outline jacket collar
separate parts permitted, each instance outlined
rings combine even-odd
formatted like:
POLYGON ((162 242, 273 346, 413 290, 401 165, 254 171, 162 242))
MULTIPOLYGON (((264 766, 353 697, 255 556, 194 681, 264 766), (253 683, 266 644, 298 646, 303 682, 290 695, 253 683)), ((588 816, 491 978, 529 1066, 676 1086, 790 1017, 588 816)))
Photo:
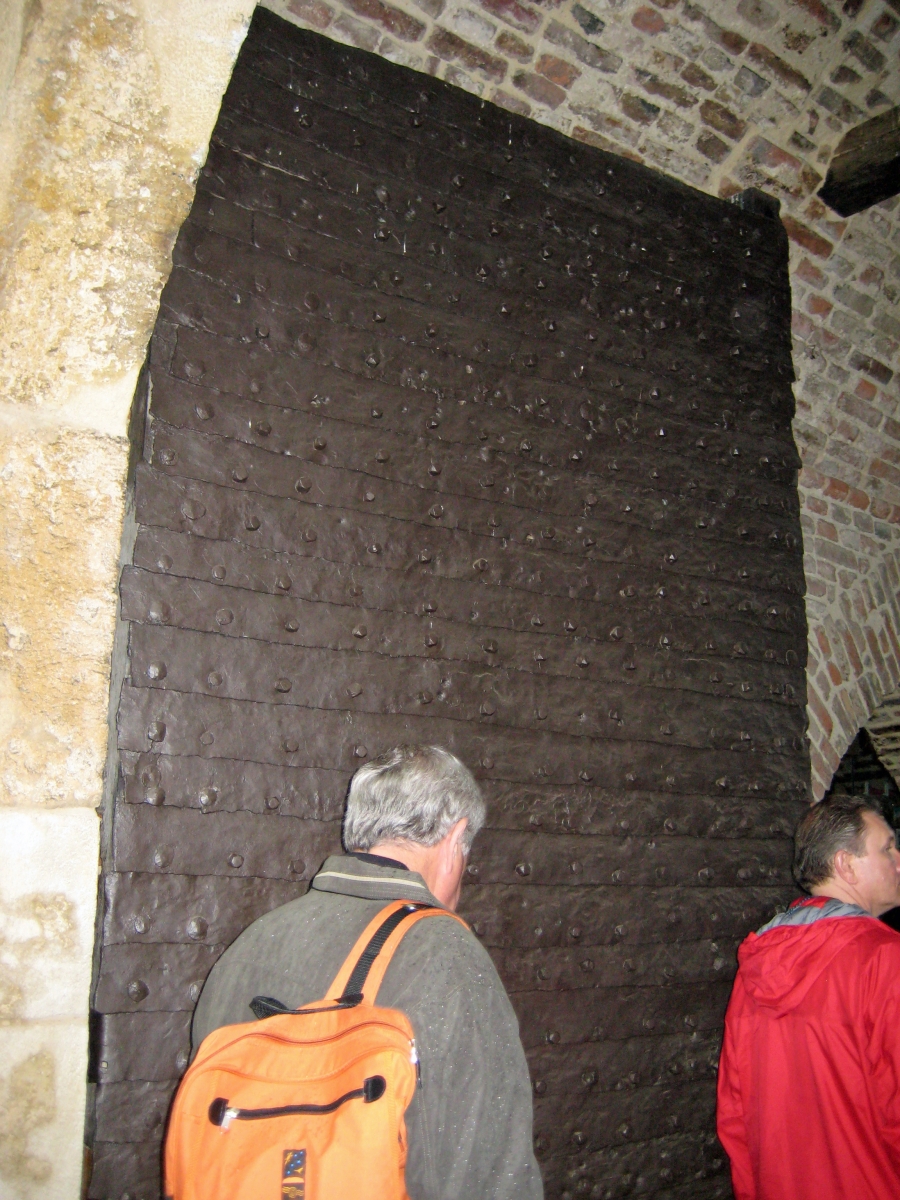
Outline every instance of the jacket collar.
POLYGON ((873 919, 870 913, 856 905, 825 896, 815 896, 793 902, 786 912, 780 913, 757 931, 757 937, 772 929, 787 926, 809 925, 823 919, 857 917, 866 917, 873 919))
POLYGON ((386 867, 363 861, 351 856, 339 855, 329 857, 312 881, 311 887, 317 890, 373 900, 382 900, 386 902, 397 899, 418 901, 441 907, 440 903, 432 894, 419 874, 406 869, 386 867))

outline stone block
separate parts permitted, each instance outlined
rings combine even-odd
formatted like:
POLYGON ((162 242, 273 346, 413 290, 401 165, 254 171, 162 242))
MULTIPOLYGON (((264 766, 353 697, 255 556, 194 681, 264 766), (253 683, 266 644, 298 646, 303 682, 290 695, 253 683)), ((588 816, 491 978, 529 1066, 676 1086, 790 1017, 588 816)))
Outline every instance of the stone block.
POLYGON ((15 848, 15 854, 7 856, 0 886, 0 903, 4 916, 4 958, 0 968, 0 1012, 6 1020, 66 1021, 84 1019, 91 968, 96 897, 96 875, 99 852, 99 820, 93 808, 83 807, 45 810, 0 808, 0 845, 15 848))
POLYGON ((831 715, 821 697, 818 690, 812 681, 808 681, 808 703, 810 711, 814 714, 820 726, 826 734, 829 737, 833 729, 833 721, 831 715))
POLYGON ((844 44, 847 51, 854 57, 869 71, 874 73, 883 70, 886 60, 884 54, 858 30, 853 30, 848 36, 844 44))
POLYGON ((900 470, 882 458, 874 458, 869 465, 870 474, 875 478, 884 480, 896 487, 900 487, 900 470))
POLYGON ((332 29, 338 36, 338 40, 346 41, 350 44, 369 51, 374 51, 381 38, 381 32, 343 12, 334 22, 332 29))
POLYGON ((647 71, 635 69, 635 77, 647 93, 667 100, 677 107, 685 109, 691 108, 697 104, 697 99, 683 86, 666 81, 647 71))
POLYGON ((838 542, 838 533, 834 524, 828 521, 819 519, 816 523, 815 530, 818 536, 823 537, 836 543, 838 542))
POLYGON ((480 4, 484 9, 513 27, 529 34, 534 34, 541 22, 541 16, 533 9, 521 3, 517 0, 480 0, 480 4))
POLYGON ((811 90, 812 85, 804 75, 786 62, 765 45, 760 43, 752 43, 747 52, 748 57, 759 66, 770 73, 781 84, 789 89, 805 94, 811 90))
POLYGON ((702 53, 701 60, 706 67, 711 71, 717 72, 721 73, 731 69, 734 65, 731 59, 717 48, 713 46, 707 46, 702 53))
POLYGON ((877 288, 881 286, 884 280, 884 271, 870 264, 859 275, 858 280, 860 284, 877 288))
POLYGON ((770 86, 769 82, 761 76, 744 65, 738 72, 735 78, 735 87, 749 98, 756 98, 763 94, 770 86))
POLYGON ((837 545, 827 539, 817 537, 815 543, 815 552, 818 558, 846 568, 855 570, 859 569, 859 563, 855 554, 844 546, 837 545))
POLYGON ((623 143, 624 139, 617 137, 611 138, 577 124, 572 129, 572 137, 576 140, 613 154, 619 154, 636 162, 643 162, 642 156, 632 150, 624 148, 623 143))
POLYGON ((673 174, 677 172, 680 177, 697 186, 702 186, 708 177, 708 169, 705 164, 691 158, 675 149, 668 143, 661 143, 646 137, 642 145, 643 152, 646 160, 673 174))
POLYGON ((811 295, 807 298, 806 305, 807 311, 814 316, 825 317, 832 311, 833 305, 823 297, 816 295, 811 295))
POLYGON ((695 88, 699 88, 706 91, 714 91, 717 85, 715 79, 695 63, 689 63, 681 73, 681 77, 689 87, 695 88))
POLYGON ((29 1024, 12 1024, 3 1029, 0 1084, 6 1128, 0 1154, 4 1196, 28 1199, 40 1197, 68 1200, 81 1196, 84 1159, 85 1083, 87 1068, 87 1025, 85 1012, 74 1018, 29 1024))
POLYGON ((402 10, 382 0, 343 0, 355 14, 383 27, 389 33, 402 40, 412 42, 420 40, 426 29, 425 24, 402 10))
POLYGON ((579 70, 570 63, 551 54, 543 54, 536 64, 536 71, 552 83, 564 89, 569 87, 580 74, 579 70))
POLYGON ((848 124, 861 120, 865 115, 863 111, 833 89, 827 86, 822 88, 816 96, 816 102, 826 109, 841 121, 848 124))
POLYGON ((829 241, 789 215, 783 215, 782 222, 790 239, 814 255, 821 258, 829 258, 834 248, 833 243, 829 241))
POLYGON ((557 108, 567 98, 564 89, 545 78, 531 72, 519 71, 514 74, 512 81, 515 86, 535 101, 552 109, 557 108))
POLYGON ((704 132, 698 137, 696 145, 700 153, 715 163, 721 162, 730 153, 731 147, 716 135, 710 132, 704 132))
POLYGON ((737 11, 748 23, 759 29, 769 29, 779 17, 779 10, 776 5, 766 0, 739 0, 737 11))
POLYGON ((588 121, 594 130, 607 135, 607 141, 603 148, 613 144, 632 146, 636 145, 641 135, 640 129, 613 114, 590 105, 573 103, 571 107, 573 112, 588 121))
POLYGON ((812 334, 815 328, 813 323, 805 314, 795 309, 792 314, 791 328, 794 335, 805 342, 812 334))
POLYGON ((424 69, 423 55, 420 48, 414 44, 401 44, 384 35, 379 43, 378 50, 379 55, 391 62, 417 70, 424 69))
POLYGON ((661 132, 673 142, 684 143, 688 141, 694 132, 694 126, 671 111, 666 111, 661 115, 658 125, 661 132))
POLYGON ((900 21, 890 13, 885 10, 876 20, 870 30, 871 35, 884 42, 890 41, 894 36, 900 26, 900 21))
POLYGON ((614 74, 622 65, 622 59, 617 55, 596 45, 556 20, 551 20, 548 24, 544 35, 548 41, 571 52, 579 61, 606 74, 614 74))
POLYGON ((830 274, 835 275, 842 279, 849 279, 853 277, 855 273, 855 264, 842 254, 834 254, 831 259, 828 268, 830 274))
POLYGON ((686 19, 700 24, 705 34, 709 40, 721 46, 730 54, 736 56, 742 54, 748 44, 748 39, 719 25, 714 21, 698 6, 692 3, 685 2, 683 9, 686 19))
POLYGON ((872 323, 875 328, 895 339, 900 340, 900 321, 889 313, 884 311, 880 311, 875 314, 872 323))
POLYGON ((454 12, 447 22, 455 32, 465 39, 476 44, 489 45, 497 32, 497 25, 469 9, 462 9, 454 12))
POLYGON ((748 153, 751 160, 770 170, 775 171, 786 169, 788 173, 795 174, 799 171, 802 165, 801 161, 764 137, 755 137, 749 147, 748 153))
POLYGON ((795 276, 814 287, 819 288, 824 287, 827 281, 827 277, 819 268, 814 266, 808 259, 804 257, 794 270, 795 276))
POLYGON ((648 6, 641 6, 632 16, 632 25, 642 32, 652 35, 659 34, 667 28, 665 20, 657 10, 648 6))
POLYGON ((322 30, 326 29, 334 16, 334 10, 322 0, 289 0, 288 10, 306 25, 322 30))
POLYGON ((605 28, 605 23, 595 14, 576 2, 572 8, 572 15, 584 33, 590 36, 596 36, 603 32, 605 28))
POLYGON ((530 115, 531 111, 531 106, 525 101, 520 98, 511 95, 499 88, 494 94, 493 99, 494 102, 508 111, 513 112, 526 117, 530 115))
POLYGON ((877 429, 882 425, 884 418, 882 413, 876 408, 854 395, 842 392, 839 402, 841 409, 871 429, 877 429))
POLYGON ((882 385, 888 384, 893 377, 894 372, 884 364, 854 349, 850 357, 849 364, 852 368, 870 376, 882 385))
POLYGON ((520 62, 527 62, 533 57, 534 51, 533 47, 522 39, 507 30, 502 30, 498 33, 495 43, 496 49, 506 56, 513 58, 520 62))
POLYGON ((507 68, 505 60, 473 45, 452 32, 437 26, 432 32, 427 42, 427 47, 440 58, 447 62, 461 64, 466 70, 479 72, 487 78, 499 81, 504 78, 507 68))
POLYGON ((808 138, 801 134, 796 130, 790 135, 789 144, 803 153, 808 155, 813 153, 816 149, 816 144, 808 138))
POLYGON ((463 90, 479 96, 484 94, 485 86, 484 82, 473 79, 471 75, 456 66, 451 64, 446 67, 444 75, 445 81, 463 90))
MULTIPOLYGON (((830 330, 822 332, 832 332, 832 336, 839 335, 846 339, 848 346, 864 344, 868 341, 866 325, 858 317, 848 310, 841 308, 834 308, 830 323, 830 330)), ((838 367, 842 373, 840 380, 844 384, 849 378, 843 368, 837 363, 829 365, 829 377, 832 377, 832 371, 834 367, 838 367)))
POLYGON ((702 122, 734 141, 738 140, 742 137, 747 127, 745 122, 723 105, 713 100, 704 100, 699 110, 702 122))
POLYGON ((654 121, 661 111, 659 107, 631 93, 625 92, 620 99, 620 108, 626 116, 640 124, 649 125, 654 121))
POLYGON ((856 70, 845 64, 841 64, 831 72, 830 78, 831 82, 839 86, 846 85, 855 85, 862 81, 862 77, 856 70))

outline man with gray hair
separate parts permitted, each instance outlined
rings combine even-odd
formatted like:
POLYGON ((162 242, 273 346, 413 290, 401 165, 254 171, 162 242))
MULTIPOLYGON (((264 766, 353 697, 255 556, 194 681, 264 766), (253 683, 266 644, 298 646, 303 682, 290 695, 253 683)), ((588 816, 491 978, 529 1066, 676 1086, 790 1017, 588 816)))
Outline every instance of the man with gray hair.
MULTIPOLYGON (((360 768, 351 780, 342 830, 346 855, 328 857, 306 895, 266 914, 241 934, 213 968, 199 1000, 191 1029, 194 1050, 213 1029, 253 1019, 249 1004, 257 996, 275 997, 292 1010, 322 998, 361 932, 390 901, 408 900, 456 910, 471 842, 485 822, 485 805, 476 781, 456 756, 436 746, 399 746, 360 768)), ((412 1200, 540 1200, 544 1192, 533 1152, 531 1088, 516 1017, 492 961, 476 937, 454 919, 421 920, 410 928, 392 957, 377 997, 378 1005, 403 1010, 412 1024, 421 1065, 421 1085, 406 1112, 408 1151, 405 1185, 412 1200)))
POLYGON ((872 801, 840 795, 810 808, 795 833, 794 876, 807 895, 746 939, 738 950, 739 970, 727 1012, 718 1083, 718 1134, 731 1160, 735 1200, 898 1200, 900 1187, 900 936, 875 918, 900 903, 900 859, 894 833, 872 801))

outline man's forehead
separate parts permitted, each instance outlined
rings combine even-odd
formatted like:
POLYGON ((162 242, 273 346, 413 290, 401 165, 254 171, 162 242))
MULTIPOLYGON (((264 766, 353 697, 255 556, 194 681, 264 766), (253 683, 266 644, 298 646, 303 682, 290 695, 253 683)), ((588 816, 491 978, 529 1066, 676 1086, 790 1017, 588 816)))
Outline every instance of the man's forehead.
POLYGON ((869 831, 875 833, 879 839, 895 838, 894 832, 882 816, 870 811, 866 811, 863 815, 864 821, 869 831))

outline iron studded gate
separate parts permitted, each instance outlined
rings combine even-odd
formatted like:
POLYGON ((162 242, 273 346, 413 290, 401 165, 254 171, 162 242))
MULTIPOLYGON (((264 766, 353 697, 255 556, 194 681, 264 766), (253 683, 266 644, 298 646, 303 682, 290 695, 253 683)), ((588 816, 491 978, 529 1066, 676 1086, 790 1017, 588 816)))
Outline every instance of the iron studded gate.
POLYGON ((502 111, 445 84, 297 29, 259 9, 230 84, 153 334, 147 426, 135 482, 136 542, 120 584, 130 652, 118 713, 119 787, 106 821, 105 908, 95 1002, 96 1117, 92 1198, 150 1200, 158 1195, 158 1149, 167 1106, 188 1054, 189 1016, 209 967, 250 919, 302 892, 324 856, 338 847, 342 797, 354 767, 401 739, 449 745, 474 768, 489 797, 490 826, 475 845, 462 908, 495 959, 518 1011, 534 1079, 536 1145, 550 1196, 709 1198, 729 1193, 713 1130, 714 1066, 737 940, 790 895, 788 835, 806 791, 803 583, 793 440, 786 240, 779 221, 706 196, 502 111))

